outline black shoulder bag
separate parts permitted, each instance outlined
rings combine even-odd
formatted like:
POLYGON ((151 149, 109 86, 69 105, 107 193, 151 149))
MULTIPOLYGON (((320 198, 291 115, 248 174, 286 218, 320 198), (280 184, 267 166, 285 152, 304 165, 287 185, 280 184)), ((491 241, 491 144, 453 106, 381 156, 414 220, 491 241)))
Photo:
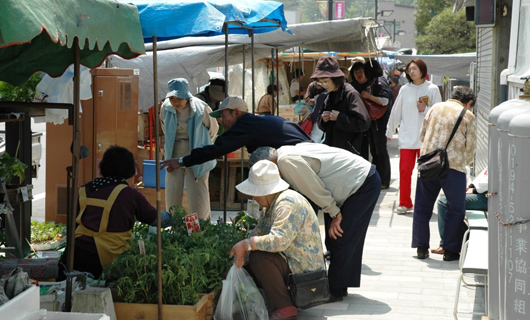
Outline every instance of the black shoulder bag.
POLYGON ((445 148, 440 148, 421 156, 417 159, 418 169, 418 177, 426 181, 431 181, 437 179, 444 174, 449 170, 449 163, 446 150, 454 135, 461 121, 467 110, 463 108, 447 143, 445 148))
POLYGON ((297 308, 304 309, 327 303, 330 298, 330 293, 326 267, 325 260, 324 262, 324 269, 300 274, 289 274, 288 279, 288 288, 293 303, 297 308))

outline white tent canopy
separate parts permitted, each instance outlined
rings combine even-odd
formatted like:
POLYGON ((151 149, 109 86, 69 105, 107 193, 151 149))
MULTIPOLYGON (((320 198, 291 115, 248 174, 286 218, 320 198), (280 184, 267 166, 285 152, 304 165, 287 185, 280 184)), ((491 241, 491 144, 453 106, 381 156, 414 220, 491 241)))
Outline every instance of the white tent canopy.
POLYGON ((401 61, 406 64, 412 59, 419 58, 425 62, 427 66, 428 73, 444 77, 448 77, 460 79, 469 79, 470 69, 470 64, 477 61, 476 52, 455 54, 437 55, 396 55, 386 52, 388 56, 401 61))
MULTIPOLYGON (((376 52, 376 46, 371 28, 376 25, 375 20, 368 18, 351 19, 289 25, 292 35, 279 30, 264 34, 255 34, 254 39, 254 58, 259 59, 271 56, 271 48, 287 48, 301 46, 307 49, 317 51, 356 52, 376 52)), ((191 37, 168 41, 158 43, 158 84, 160 88, 157 100, 163 99, 166 93, 167 83, 170 79, 180 77, 188 79, 191 88, 198 87, 210 81, 207 69, 217 67, 224 67, 225 43, 225 36, 214 37, 191 37)), ((152 53, 152 44, 146 44, 147 54, 131 60, 126 60, 113 55, 110 59, 112 65, 121 68, 140 69, 139 111, 145 111, 153 104, 152 90, 153 86, 152 53)), ((250 50, 251 38, 246 35, 230 34, 228 44, 228 65, 242 63, 244 51, 246 61, 250 61, 250 50)))

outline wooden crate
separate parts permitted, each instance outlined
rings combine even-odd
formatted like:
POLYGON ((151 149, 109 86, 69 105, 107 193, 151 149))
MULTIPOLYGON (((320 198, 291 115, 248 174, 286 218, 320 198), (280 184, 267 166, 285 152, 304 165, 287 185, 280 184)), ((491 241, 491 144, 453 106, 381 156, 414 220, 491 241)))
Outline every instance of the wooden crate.
MULTIPOLYGON (((162 305, 162 311, 163 315, 162 320, 184 319, 188 320, 211 320, 215 311, 215 305, 219 296, 218 290, 215 290, 210 293, 201 295, 201 299, 193 306, 177 305, 162 305)), ((158 319, 158 304, 140 304, 115 302, 114 305, 117 320, 143 320, 158 319)))

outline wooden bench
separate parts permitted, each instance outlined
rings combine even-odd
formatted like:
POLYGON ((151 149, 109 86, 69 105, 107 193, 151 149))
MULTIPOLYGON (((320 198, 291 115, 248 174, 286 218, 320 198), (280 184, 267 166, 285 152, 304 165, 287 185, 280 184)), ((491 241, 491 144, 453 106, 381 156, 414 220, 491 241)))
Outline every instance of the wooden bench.
POLYGON ((487 314, 487 288, 488 266, 488 231, 483 229, 469 229, 469 238, 467 241, 465 235, 461 253, 460 262, 460 268, 461 272, 459 276, 453 314, 455 319, 458 319, 456 314, 461 313, 483 315, 487 314), (486 307, 484 313, 472 312, 464 312, 458 311, 459 296, 462 283, 463 281, 466 286, 483 287, 485 295, 484 299, 486 307), (468 276, 470 275, 483 277, 485 283, 468 283, 464 280, 464 276, 468 276))

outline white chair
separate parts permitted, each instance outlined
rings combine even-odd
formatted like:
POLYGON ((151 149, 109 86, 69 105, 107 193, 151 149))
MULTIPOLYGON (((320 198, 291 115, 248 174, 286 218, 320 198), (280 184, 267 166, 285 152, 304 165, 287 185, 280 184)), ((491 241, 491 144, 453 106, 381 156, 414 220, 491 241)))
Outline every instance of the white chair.
POLYGON ((459 276, 453 314, 455 319, 458 319, 457 314, 462 313, 477 315, 487 315, 487 288, 488 266, 488 231, 483 229, 474 229, 470 228, 464 237, 460 260, 459 262, 461 272, 459 276), (485 309, 484 313, 476 312, 466 312, 458 311, 459 296, 462 283, 463 281, 465 286, 484 287, 484 293, 485 309), (464 276, 484 277, 483 283, 476 282, 474 283, 469 283, 464 280, 464 276), (468 234, 470 239, 466 240, 466 239, 468 234))

